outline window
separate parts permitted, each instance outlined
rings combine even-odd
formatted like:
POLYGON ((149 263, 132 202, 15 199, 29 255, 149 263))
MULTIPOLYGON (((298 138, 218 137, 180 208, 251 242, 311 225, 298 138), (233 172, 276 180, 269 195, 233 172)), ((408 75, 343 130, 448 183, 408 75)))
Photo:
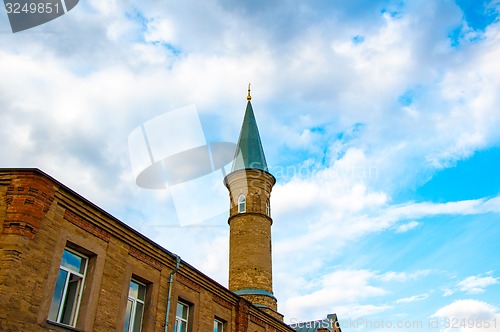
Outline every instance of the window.
POLYGON ((188 321, 189 307, 188 305, 181 302, 177 302, 176 318, 174 332, 187 332, 188 330, 188 321))
POLYGON ((142 327, 142 323, 144 310, 144 304, 146 292, 146 285, 145 285, 134 280, 131 280, 129 288, 129 292, 126 310, 125 322, 124 327, 124 332, 140 332, 142 327))
POLYGON ((51 305, 49 312, 49 320, 70 326, 75 327, 77 321, 80 302, 85 276, 88 260, 88 258, 69 249, 65 249, 62 258, 59 273, 57 278, 51 305))
POLYGON ((266 201, 266 215, 269 216, 270 216, 270 204, 268 198, 266 201))
POLYGON ((246 211, 246 199, 244 195, 242 193, 239 197, 238 202, 238 212, 241 213, 246 211))
POLYGON ((224 327, 224 323, 221 321, 217 319, 215 319, 214 322, 214 327, 213 331, 216 332, 223 332, 224 327))

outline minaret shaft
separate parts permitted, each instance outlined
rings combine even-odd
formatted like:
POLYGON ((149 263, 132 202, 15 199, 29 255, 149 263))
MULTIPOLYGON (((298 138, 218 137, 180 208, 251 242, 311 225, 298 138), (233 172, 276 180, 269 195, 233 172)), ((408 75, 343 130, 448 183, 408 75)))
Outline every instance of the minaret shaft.
POLYGON ((273 294, 272 279, 271 227, 272 223, 268 208, 271 190, 276 180, 272 175, 264 171, 252 169, 231 172, 224 181, 229 190, 231 203, 230 216, 228 222, 230 226, 229 289, 243 296, 255 304, 267 307, 276 312, 277 304, 273 294), (245 212, 240 212, 241 207, 238 200, 243 194, 245 198, 245 212))
POLYGON ((229 191, 230 201, 230 215, 228 221, 230 228, 229 272, 229 289, 280 320, 284 317, 277 312, 277 301, 273 294, 272 269, 271 228, 272 222, 270 210, 270 195, 276 180, 268 171, 266 162, 250 100, 248 100, 246 111, 233 163, 232 171, 225 177, 224 182, 229 191))

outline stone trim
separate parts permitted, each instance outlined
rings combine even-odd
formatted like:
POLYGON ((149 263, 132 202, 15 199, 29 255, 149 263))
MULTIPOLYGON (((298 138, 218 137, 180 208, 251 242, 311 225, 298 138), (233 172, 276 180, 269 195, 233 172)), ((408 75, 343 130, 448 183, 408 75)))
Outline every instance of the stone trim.
POLYGON ((259 295, 271 297, 271 298, 276 299, 274 295, 270 292, 265 290, 259 289, 245 288, 247 289, 243 289, 232 291, 236 294, 240 296, 249 295, 259 295))
POLYGON ((245 215, 252 215, 261 217, 268 220, 270 223, 272 227, 273 223, 273 219, 269 216, 265 214, 257 212, 241 212, 230 216, 228 219, 228 223, 230 226, 231 221, 236 218, 245 215))
POLYGON ((59 328, 62 330, 67 331, 84 332, 83 330, 79 329, 66 325, 49 320, 46 321, 48 325, 53 325, 51 326, 59 328))

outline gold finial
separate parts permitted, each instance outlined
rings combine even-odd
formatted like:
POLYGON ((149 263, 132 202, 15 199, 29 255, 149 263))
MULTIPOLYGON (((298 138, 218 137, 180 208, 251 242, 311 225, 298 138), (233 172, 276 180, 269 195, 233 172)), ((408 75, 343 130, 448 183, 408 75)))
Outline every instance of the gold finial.
POLYGON ((247 101, 250 101, 252 97, 251 98, 250 89, 250 85, 252 84, 248 83, 248 92, 247 101))

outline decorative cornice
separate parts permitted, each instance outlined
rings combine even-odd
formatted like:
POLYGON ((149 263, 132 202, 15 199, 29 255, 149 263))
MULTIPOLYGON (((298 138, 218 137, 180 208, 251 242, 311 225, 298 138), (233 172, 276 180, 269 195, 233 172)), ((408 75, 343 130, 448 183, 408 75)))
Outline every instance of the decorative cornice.
MULTIPOLYGON (((250 321, 262 327, 265 327, 267 324, 262 320, 252 315, 250 315, 250 321)), ((258 305, 257 307, 259 307, 258 305)))
POLYGON ((38 228, 32 227, 34 226, 30 223, 15 221, 5 221, 3 227, 3 231, 1 231, 5 234, 11 234, 20 235, 26 237, 30 239, 34 239, 38 230, 38 228))
POLYGON ((151 266, 160 271, 161 271, 162 267, 162 263, 157 260, 141 252, 135 248, 134 247, 130 247, 128 253, 133 257, 151 266))
POLYGON ((79 216, 75 213, 67 209, 64 214, 64 219, 68 221, 86 231, 105 241, 105 242, 109 242, 111 237, 110 234, 99 227, 79 216))
POLYGON ((226 308, 231 310, 233 307, 233 305, 232 304, 221 297, 215 294, 214 293, 212 297, 214 302, 226 308))
POLYGON ((193 282, 187 278, 180 274, 178 274, 177 273, 176 278, 179 282, 192 289, 198 292, 202 291, 201 290, 201 286, 193 282))
POLYGON ((30 175, 25 177, 14 177, 9 180, 2 178, 2 185, 7 185, 7 189, 5 193, 5 199, 6 213, 2 232, 6 234, 13 234, 25 236, 30 239, 34 239, 38 231, 41 222, 52 205, 54 201, 54 196, 55 190, 50 181, 40 176, 34 175, 30 175))

